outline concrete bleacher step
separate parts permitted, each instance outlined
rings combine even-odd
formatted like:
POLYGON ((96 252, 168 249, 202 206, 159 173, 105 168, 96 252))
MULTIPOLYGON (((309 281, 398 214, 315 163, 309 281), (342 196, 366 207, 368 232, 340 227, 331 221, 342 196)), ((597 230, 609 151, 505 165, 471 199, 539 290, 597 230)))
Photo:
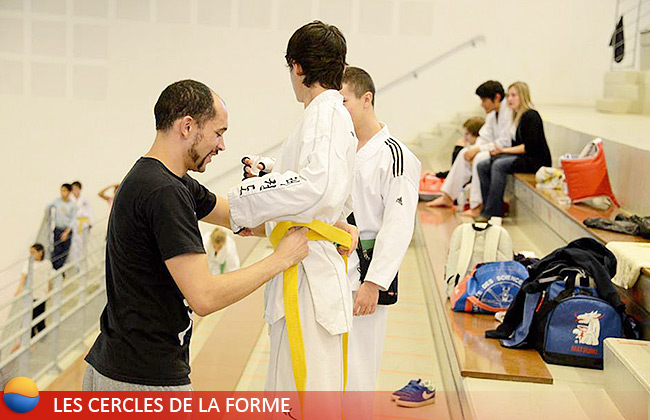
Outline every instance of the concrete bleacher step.
POLYGON ((650 414, 650 342, 646 341, 632 340, 613 338, 607 338, 604 343, 604 355, 605 389, 612 401, 626 420, 648 419, 650 414))
POLYGON ((442 139, 445 141, 453 142, 462 136, 459 124, 455 123, 440 123, 438 126, 440 130, 442 139))
POLYGON ((414 143, 422 150, 434 150, 442 145, 445 141, 442 136, 438 133, 432 132, 426 132, 424 133, 420 133, 416 138, 414 143))
POLYGON ((469 119, 475 117, 481 117, 485 118, 485 112, 481 109, 477 109, 479 110, 475 110, 468 112, 461 112, 456 115, 456 122, 457 122, 459 126, 461 126, 469 119))
POLYGON ((624 83, 610 83, 606 82, 605 85, 604 94, 605 98, 628 99, 634 101, 638 101, 642 99, 641 94, 641 86, 636 84, 624 83))
POLYGON ((629 99, 619 98, 605 98, 603 99, 597 99, 596 104, 596 109, 600 112, 623 114, 626 113, 634 113, 639 112, 639 105, 633 101, 629 99))
POLYGON ((622 71, 619 70, 615 71, 610 71, 605 74, 605 84, 637 84, 642 78, 642 72, 636 71, 622 71))

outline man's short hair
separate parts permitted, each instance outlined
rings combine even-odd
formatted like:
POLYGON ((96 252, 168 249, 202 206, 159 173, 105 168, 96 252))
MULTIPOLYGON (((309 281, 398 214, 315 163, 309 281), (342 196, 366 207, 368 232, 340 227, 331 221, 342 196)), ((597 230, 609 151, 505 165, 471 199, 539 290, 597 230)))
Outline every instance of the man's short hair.
POLYGON ((172 127, 174 122, 178 119, 189 116, 196 120, 199 127, 206 121, 215 117, 216 113, 212 91, 204 84, 200 82, 192 80, 183 80, 174 83, 165 88, 159 97, 154 107, 156 130, 161 131, 165 131, 172 127))
POLYGON ((367 92, 372 93, 372 104, 374 107, 375 94, 376 92, 374 83, 370 75, 363 69, 356 67, 349 66, 345 70, 343 77, 343 83, 348 84, 356 98, 360 98, 367 92))
POLYGON ((500 96, 500 102, 505 96, 505 92, 503 86, 498 81, 490 80, 480 85, 476 90, 475 94, 482 98, 487 98, 492 100, 496 100, 496 95, 499 94, 500 96))
POLYGON ((465 122, 463 126, 469 133, 475 137, 479 137, 479 131, 484 124, 485 122, 484 118, 480 117, 472 117, 465 121, 465 122))
POLYGON ((61 188, 68 189, 66 190, 71 191, 72 187, 71 184, 67 183, 65 183, 61 185, 61 188))
POLYGON ((71 185, 72 187, 76 186, 80 189, 82 189, 82 183, 81 185, 80 181, 74 181, 71 185))
POLYGON ((288 43, 285 58, 289 67, 294 63, 300 64, 305 76, 303 84, 308 87, 317 82, 324 88, 340 90, 341 87, 347 49, 345 37, 337 27, 316 20, 301 27, 293 34, 288 43))
POLYGON ((44 252, 44 246, 40 243, 35 243, 30 247, 33 248, 38 252, 44 252))

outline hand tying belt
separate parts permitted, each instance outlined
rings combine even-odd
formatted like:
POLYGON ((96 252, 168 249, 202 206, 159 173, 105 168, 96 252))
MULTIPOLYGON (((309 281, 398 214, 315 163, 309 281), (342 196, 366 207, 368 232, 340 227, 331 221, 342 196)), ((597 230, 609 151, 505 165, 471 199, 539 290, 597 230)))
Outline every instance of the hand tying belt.
MULTIPOLYGON (((306 364, 303 338, 299 313, 298 296, 298 266, 294 265, 285 271, 283 285, 285 318, 287 327, 294 378, 297 391, 304 391, 306 383, 306 364)), ((287 221, 279 222, 272 232, 269 238, 275 248, 291 227, 306 227, 310 230, 306 234, 307 239, 333 242, 347 248, 351 248, 351 236, 346 232, 319 220, 314 219, 311 223, 298 223, 287 221)), ((343 333, 343 349, 344 389, 347 382, 348 334, 343 333)), ((347 256, 343 256, 345 263, 347 277, 347 256)))

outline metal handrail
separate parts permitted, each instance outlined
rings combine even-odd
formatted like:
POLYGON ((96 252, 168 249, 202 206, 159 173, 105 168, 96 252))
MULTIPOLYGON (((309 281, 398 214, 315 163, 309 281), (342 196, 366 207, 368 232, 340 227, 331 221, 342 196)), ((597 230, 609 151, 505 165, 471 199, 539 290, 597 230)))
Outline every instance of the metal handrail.
POLYGON ((476 47, 478 43, 486 41, 485 36, 481 35, 474 37, 471 39, 455 46, 442 54, 430 60, 389 83, 376 90, 377 94, 385 92, 403 83, 404 82, 418 77, 420 73, 452 56, 466 48, 472 47, 476 47))

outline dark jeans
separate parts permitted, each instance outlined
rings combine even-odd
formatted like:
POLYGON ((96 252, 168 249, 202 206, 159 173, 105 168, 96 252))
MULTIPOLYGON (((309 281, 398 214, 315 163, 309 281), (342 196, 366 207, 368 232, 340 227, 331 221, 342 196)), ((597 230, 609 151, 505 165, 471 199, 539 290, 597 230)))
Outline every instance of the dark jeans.
POLYGON ((516 155, 503 154, 481 162, 476 166, 480 181, 483 204, 482 215, 490 217, 495 216, 502 216, 503 208, 503 196, 506 183, 507 175, 515 172, 516 162, 521 158, 516 155))
MULTIPOLYGON (((32 319, 36 319, 39 316, 45 312, 46 307, 46 303, 42 301, 42 303, 33 308, 32 319)), ((45 319, 44 319, 32 327, 31 335, 32 339, 36 334, 40 332, 46 328, 45 319)))
POLYGON ((52 252, 51 259, 53 268, 57 270, 64 265, 67 259, 72 241, 72 234, 71 232, 66 241, 61 241, 61 236, 65 229, 55 228, 54 231, 54 248, 52 252))

